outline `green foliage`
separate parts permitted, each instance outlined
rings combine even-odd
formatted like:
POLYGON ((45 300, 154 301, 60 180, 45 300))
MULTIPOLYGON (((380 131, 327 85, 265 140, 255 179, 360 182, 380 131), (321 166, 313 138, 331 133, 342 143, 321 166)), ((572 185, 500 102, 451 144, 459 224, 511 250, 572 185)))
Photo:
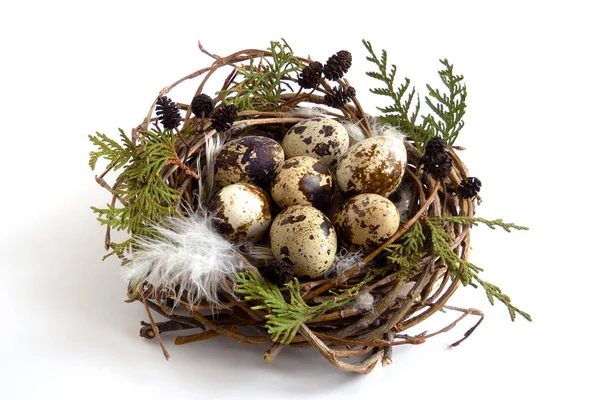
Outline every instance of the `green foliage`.
POLYGON ((406 281, 418 271, 418 265, 421 260, 425 238, 421 224, 415 223, 400 239, 400 243, 387 246, 385 250, 390 253, 387 258, 398 266, 400 275, 398 279, 406 281))
POLYGON ((259 303, 251 308, 257 310, 268 310, 266 327, 274 342, 290 343, 297 333, 300 326, 308 320, 316 317, 330 309, 347 303, 354 299, 361 285, 346 290, 336 295, 334 299, 327 301, 315 306, 309 306, 302 298, 300 291, 300 284, 296 278, 284 286, 289 290, 290 298, 289 304, 277 286, 265 280, 255 272, 250 272, 243 274, 236 274, 237 285, 236 292, 244 296, 244 300, 259 303))
POLYGON ((383 83, 383 87, 369 89, 371 92, 377 95, 389 97, 392 101, 392 105, 376 108, 385 114, 380 118, 383 122, 398 126, 406 133, 412 137, 419 143, 426 143, 430 137, 428 132, 424 132, 418 127, 416 122, 420 108, 420 100, 415 88, 410 89, 410 79, 405 77, 405 82, 396 89, 394 85, 397 69, 396 65, 392 64, 388 72, 387 55, 387 51, 383 49, 380 58, 377 57, 370 42, 363 39, 363 43, 370 55, 366 59, 377 66, 378 71, 365 72, 370 77, 383 83), (415 94, 417 95, 416 101, 413 108, 413 102, 415 94))
MULTIPOLYGON (((175 215, 175 203, 179 200, 180 196, 178 192, 167 185, 161 174, 168 160, 178 158, 174 146, 175 136, 171 130, 162 131, 157 129, 142 132, 139 141, 136 146, 120 129, 121 144, 98 132, 95 136, 89 136, 91 142, 96 146, 97 150, 90 153, 90 168, 95 169, 97 161, 101 158, 106 159, 113 170, 123 169, 117 179, 118 184, 113 192, 124 204, 115 205, 107 204, 105 208, 92 207, 93 211, 98 214, 98 222, 118 231, 124 231, 132 235, 153 236, 152 224, 167 216, 175 215)), ((122 258, 131 248, 133 241, 131 238, 121 243, 112 243, 113 252, 108 255, 116 254, 122 258)))
POLYGON ((224 96, 226 104, 234 103, 239 111, 251 109, 272 111, 280 109, 279 96, 287 90, 294 91, 288 82, 292 73, 299 73, 304 65, 294 56, 292 49, 283 38, 281 42, 273 40, 270 44, 270 51, 273 56, 257 59, 251 59, 248 65, 238 70, 241 79, 234 82, 233 88, 219 92, 224 96))
POLYGON ((425 102, 434 113, 423 117, 423 130, 428 131, 435 130, 435 134, 443 138, 447 145, 453 145, 464 125, 463 119, 465 112, 466 106, 465 102, 467 94, 466 85, 462 82, 464 78, 462 75, 455 75, 453 71, 453 65, 449 64, 447 59, 439 60, 445 68, 437 72, 438 73, 448 93, 444 93, 427 85, 430 97, 425 97, 425 102))
POLYGON ((484 270, 462 259, 452 250, 451 245, 453 241, 444 229, 442 224, 427 218, 425 222, 431 234, 432 248, 432 254, 440 257, 446 264, 452 275, 460 279, 464 286, 471 284, 474 276, 479 272, 484 270))
POLYGON ((494 230, 497 225, 509 232, 513 229, 524 230, 528 228, 509 223, 505 223, 500 219, 492 220, 470 217, 445 217, 443 218, 430 218, 417 221, 402 237, 398 244, 387 246, 386 250, 391 253, 388 257, 399 266, 400 271, 411 271, 421 260, 426 237, 423 231, 423 224, 425 224, 431 236, 431 254, 440 258, 446 265, 452 277, 460 280, 463 285, 477 287, 476 282, 484 288, 488 299, 493 306, 496 299, 506 306, 513 322, 517 313, 531 322, 531 316, 525 312, 513 306, 509 297, 501 291, 499 287, 483 280, 478 275, 484 270, 456 255, 451 246, 454 241, 444 229, 444 224, 449 222, 468 225, 482 223, 494 230))
POLYGON ((421 115, 422 123, 417 122, 418 115, 420 110, 420 98, 414 86, 410 87, 410 78, 404 78, 404 82, 396 89, 395 82, 397 68, 394 63, 388 68, 387 52, 383 49, 380 58, 376 55, 370 42, 363 39, 363 43, 369 54, 366 58, 377 67, 378 71, 367 72, 368 76, 382 83, 383 87, 369 89, 374 94, 387 97, 391 100, 392 104, 385 107, 377 107, 384 115, 379 118, 382 122, 397 126, 414 139, 416 146, 423 151, 425 145, 432 137, 437 136, 443 138, 447 145, 451 146, 456 140, 460 131, 464 125, 463 118, 465 113, 467 92, 463 80, 463 76, 454 74, 452 65, 445 59, 440 61, 444 67, 438 73, 447 92, 446 93, 427 85, 429 93, 425 98, 425 103, 432 111, 427 115, 421 115))
MULTIPOLYGON (((483 280, 477 275, 484 270, 461 258, 451 249, 452 239, 443 228, 443 223, 446 218, 441 218, 437 219, 431 218, 424 221, 431 233, 432 247, 432 253, 442 259, 448 268, 452 276, 458 278, 465 285, 478 286, 472 282, 477 281, 483 287, 490 302, 493 306, 495 298, 507 307, 512 321, 516 320, 516 314, 520 315, 531 322, 531 316, 527 313, 517 308, 511 304, 511 300, 507 295, 503 294, 499 287, 483 280)), ((482 222, 493 229, 496 226, 501 226, 505 229, 510 232, 509 228, 521 229, 525 228, 512 224, 505 224, 497 220, 491 221, 479 218, 478 217, 477 222, 482 222)), ((461 223, 471 223, 467 219, 463 219, 461 223)))
POLYGON ((529 230, 529 228, 524 226, 520 226, 512 223, 504 223, 502 219, 489 220, 482 218, 478 217, 452 216, 451 217, 437 218, 431 218, 431 220, 443 222, 443 221, 465 225, 473 225, 477 226, 481 222, 490 228, 495 229, 497 225, 502 228, 507 232, 511 232, 511 229, 520 230, 529 230))

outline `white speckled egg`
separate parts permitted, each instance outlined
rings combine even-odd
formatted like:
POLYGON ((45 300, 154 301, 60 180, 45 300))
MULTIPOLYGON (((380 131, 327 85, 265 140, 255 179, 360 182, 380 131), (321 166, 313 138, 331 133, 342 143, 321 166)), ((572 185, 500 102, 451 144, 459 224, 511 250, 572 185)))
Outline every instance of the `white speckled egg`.
POLYGON ((359 194, 347 200, 343 204, 333 217, 333 222, 340 241, 346 247, 353 250, 359 249, 366 250, 372 249, 380 245, 392 236, 398 230, 400 222, 400 217, 396 207, 391 201, 384 197, 376 194, 359 194))
POLYGON ((329 205, 333 194, 333 185, 332 176, 329 170, 325 165, 314 158, 305 156, 298 156, 284 161, 277 169, 274 175, 271 187, 271 195, 276 204, 281 208, 285 208, 296 204, 303 205, 311 205, 316 208, 323 210, 329 205))
POLYGON ((230 240, 237 242, 243 242, 245 241, 256 242, 262 238, 268 229, 272 219, 272 214, 270 202, 267 194, 257 186, 249 183, 239 183, 237 184, 229 185, 220 190, 211 201, 209 205, 209 211, 215 218, 214 224, 216 229, 225 237, 230 240))
POLYGON ((285 155, 283 149, 279 143, 272 139, 260 136, 246 136, 231 140, 223 145, 216 154, 215 161, 215 182, 220 187, 224 187, 231 184, 243 182, 252 183, 267 189, 269 187, 273 174, 278 166, 283 163, 285 155))
POLYGON ((347 196, 362 193, 374 193, 387 197, 397 189, 402 179, 407 161, 407 153, 402 139, 385 136, 376 136, 364 140, 352 146, 338 161, 336 175, 338 187, 347 196))
POLYGON ((333 264, 337 248, 337 239, 333 225, 322 212, 311 206, 295 205, 284 210, 274 220, 270 230, 271 248, 274 255, 278 260, 292 264, 296 275, 300 277, 307 277, 312 279, 322 276, 333 264))
POLYGON ((329 167, 334 159, 337 159, 346 152, 349 146, 349 136, 344 126, 334 119, 320 118, 313 118, 301 122, 292 127, 283 138, 282 145, 287 159, 298 156, 308 156, 316 158, 324 164, 329 167))

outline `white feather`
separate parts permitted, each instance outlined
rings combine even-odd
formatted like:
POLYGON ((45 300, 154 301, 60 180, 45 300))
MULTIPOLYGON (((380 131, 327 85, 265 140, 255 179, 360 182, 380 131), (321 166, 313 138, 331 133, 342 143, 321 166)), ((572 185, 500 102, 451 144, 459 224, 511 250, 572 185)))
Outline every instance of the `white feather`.
POLYGON ((333 264, 329 270, 326 275, 329 277, 336 276, 341 276, 345 272, 354 266, 362 261, 363 255, 361 252, 348 252, 346 249, 342 248, 335 258, 333 264))
POLYGON ((399 200, 395 204, 400 216, 400 221, 403 223, 409 220, 410 207, 410 202, 412 198, 412 190, 409 185, 404 184, 398 189, 399 193, 399 200))
POLYGON ((365 134, 361 127, 356 123, 345 121, 341 121, 343 125, 348 133, 350 141, 350 145, 360 142, 366 138, 365 134))
POLYGON ((238 247, 225 239, 213 228, 212 219, 208 214, 203 212, 187 217, 180 216, 169 219, 162 225, 156 227, 158 238, 142 238, 137 240, 139 248, 132 256, 131 262, 126 264, 124 274, 130 285, 135 286, 143 281, 151 284, 155 290, 166 289, 175 293, 177 302, 186 293, 189 302, 194 303, 205 301, 214 306, 220 305, 218 293, 224 289, 222 282, 227 279, 233 279, 233 274, 246 268, 245 262, 238 252, 238 247))
POLYGON ((374 136, 385 136, 392 137, 404 140, 405 136, 398 128, 388 124, 382 124, 374 120, 370 120, 374 136))
POLYGON ((327 117, 328 114, 326 110, 320 107, 299 107, 291 111, 292 114, 296 114, 305 116, 314 117, 327 117))
POLYGON ((244 246, 243 250, 245 255, 254 260, 261 261, 271 261, 275 259, 275 257, 270 246, 266 246, 254 244, 247 245, 249 246, 244 246))
POLYGON ((205 147, 205 153, 206 163, 204 171, 204 175, 206 176, 205 187, 199 189, 201 194, 203 189, 208 202, 213 196, 216 190, 214 181, 215 169, 215 162, 216 154, 223 144, 223 139, 219 133, 216 133, 206 138, 205 147))
POLYGON ((360 310, 371 310, 373 309, 374 301, 374 296, 368 292, 363 292, 365 293, 362 293, 358 296, 357 297, 354 302, 354 307, 358 308, 360 310))
MULTIPOLYGON (((373 118, 369 118, 369 123, 373 132, 373 136, 388 136, 398 138, 403 140, 405 136, 399 129, 388 124, 382 124, 378 122, 373 118)), ((350 122, 346 122, 342 122, 349 135, 351 145, 362 141, 366 139, 365 133, 358 123, 350 122)))

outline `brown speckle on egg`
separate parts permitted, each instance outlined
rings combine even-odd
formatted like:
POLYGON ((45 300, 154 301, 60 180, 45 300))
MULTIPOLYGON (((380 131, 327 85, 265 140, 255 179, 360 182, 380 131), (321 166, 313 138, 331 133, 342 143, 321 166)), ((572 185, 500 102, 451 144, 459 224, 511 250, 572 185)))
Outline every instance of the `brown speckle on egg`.
POLYGON ((368 251, 380 245, 392 236, 398 229, 400 222, 400 217, 397 209, 393 203, 385 197, 375 194, 360 194, 347 200, 334 215, 333 220, 338 237, 343 246, 351 250, 363 250, 368 251))
POLYGON ((374 193, 387 197, 397 189, 402 179, 407 161, 406 151, 402 139, 384 136, 378 136, 366 139, 352 146, 339 160, 336 171, 336 175, 338 186, 343 193, 348 196, 363 193, 374 193))
POLYGON ((343 125, 334 119, 324 118, 312 118, 299 123, 290 129, 283 139, 282 144, 286 157, 291 158, 298 156, 308 156, 316 158, 326 166, 329 167, 334 160, 340 157, 343 153, 347 151, 349 144, 349 137, 347 131, 343 125))
POLYGON ((302 205, 311 205, 317 208, 322 209, 326 208, 330 203, 333 193, 333 183, 332 176, 327 167, 312 157, 300 156, 287 160, 276 170, 271 187, 271 194, 274 201, 279 207, 284 208, 297 204, 302 205))
POLYGON ((262 238, 268 229, 272 219, 272 214, 269 197, 262 189, 252 184, 244 183, 239 184, 229 185, 219 191, 213 198, 209 204, 208 208, 210 213, 214 218, 213 223, 217 231, 222 235, 228 239, 235 242, 246 242, 244 241, 256 242, 262 238))
POLYGON ((284 153, 282 147, 274 140, 266 137, 258 136, 245 136, 230 141, 224 144, 219 150, 215 158, 215 182, 221 187, 240 182, 252 183, 265 188, 269 188, 273 174, 276 169, 284 160, 284 153))
POLYGON ((337 247, 337 238, 333 225, 322 212, 311 206, 296 205, 287 208, 276 217, 270 229, 271 248, 275 257, 279 260, 287 262, 293 265, 296 276, 309 278, 313 279, 323 275, 333 264, 337 247))

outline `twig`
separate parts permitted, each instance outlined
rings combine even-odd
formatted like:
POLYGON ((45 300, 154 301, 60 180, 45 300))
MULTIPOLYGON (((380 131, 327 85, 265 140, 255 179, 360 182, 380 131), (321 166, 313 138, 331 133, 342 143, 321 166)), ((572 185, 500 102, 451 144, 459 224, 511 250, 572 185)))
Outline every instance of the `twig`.
POLYGON ((264 361, 266 365, 270 365, 271 363, 274 359, 281 351, 285 346, 284 344, 280 343, 274 343, 264 354, 264 361))
POLYGON ((154 332, 154 335, 159 343, 164 355, 165 359, 168 360, 171 358, 160 336, 159 328, 156 324, 149 308, 145 293, 143 291, 141 295, 142 297, 142 301, 148 316, 149 320, 154 332))

